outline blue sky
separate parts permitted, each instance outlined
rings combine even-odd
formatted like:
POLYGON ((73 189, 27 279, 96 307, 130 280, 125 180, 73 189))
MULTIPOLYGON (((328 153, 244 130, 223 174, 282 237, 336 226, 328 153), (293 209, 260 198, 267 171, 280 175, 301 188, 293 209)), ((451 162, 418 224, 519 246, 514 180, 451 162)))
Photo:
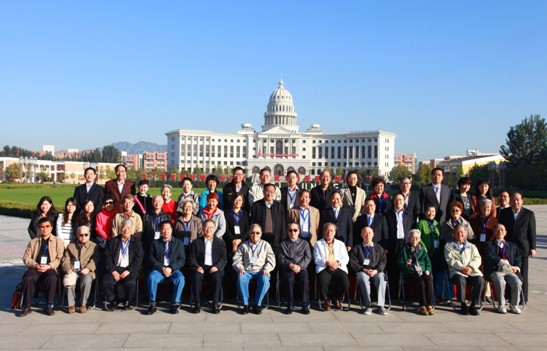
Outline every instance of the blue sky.
POLYGON ((281 76, 294 98, 300 131, 314 123, 319 123, 324 131, 386 130, 396 133, 396 153, 416 152, 421 160, 463 153, 469 148, 496 152, 504 142, 508 129, 533 113, 547 116, 547 20, 547 1, 350 1, 335 3, 331 1, 92 1, 23 1, 0 1, 0 147, 7 144, 38 150, 45 144, 54 144, 56 149, 96 147, 119 141, 136 142, 142 140, 166 144, 165 131, 182 128, 235 132, 244 121, 260 129, 270 93, 275 89, 281 76))

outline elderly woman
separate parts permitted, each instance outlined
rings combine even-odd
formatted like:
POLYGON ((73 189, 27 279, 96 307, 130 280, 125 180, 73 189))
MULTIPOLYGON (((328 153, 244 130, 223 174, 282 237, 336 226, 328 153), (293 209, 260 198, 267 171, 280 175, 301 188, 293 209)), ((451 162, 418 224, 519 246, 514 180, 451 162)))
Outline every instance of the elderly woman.
POLYGON ((171 199, 172 193, 172 186, 168 184, 164 184, 161 189, 161 193, 163 200, 162 211, 170 216, 172 224, 175 221, 177 212, 177 202, 171 199))
POLYGON ((517 273, 520 273, 521 258, 515 245, 504 240, 507 233, 505 226, 499 223, 494 229, 494 240, 488 241, 485 246, 485 256, 484 273, 487 278, 493 282, 496 290, 499 301, 498 312, 503 314, 507 313, 505 305, 505 288, 507 283, 510 287, 511 293, 510 310, 517 315, 521 313, 520 307, 518 307, 522 290, 522 283, 517 273))
POLYGON ((189 199, 184 200, 182 207, 182 214, 177 219, 175 224, 173 236, 178 239, 183 241, 185 249, 185 253, 188 254, 190 253, 190 244, 198 237, 203 236, 202 225, 202 220, 193 214, 194 203, 192 199, 188 198, 189 199))
POLYGON ((464 207, 460 201, 454 201, 448 204, 448 210, 450 215, 445 222, 441 225, 441 233, 440 240, 442 245, 446 244, 449 241, 453 238, 453 234, 454 230, 457 225, 463 225, 466 229, 467 235, 466 240, 473 242, 475 239, 474 231, 469 223, 463 216, 464 211, 464 207))
POLYGON ((200 215, 202 222, 208 219, 214 220, 215 224, 215 237, 222 238, 226 230, 226 220, 223 211, 218 207, 219 203, 219 195, 214 192, 207 195, 207 206, 203 210, 200 215))
POLYGON ((342 200, 343 206, 347 208, 351 208, 353 212, 352 222, 355 223, 357 219, 361 214, 362 207, 364 206, 366 195, 365 191, 359 187, 360 179, 357 171, 349 171, 345 179, 348 188, 341 190, 342 200))
POLYGON ((193 214, 197 216, 199 209, 199 195, 192 190, 193 185, 192 181, 189 177, 185 177, 182 181, 182 193, 179 197, 177 202, 178 204, 177 213, 178 211, 179 215, 183 212, 182 210, 185 200, 189 199, 193 201, 193 214))
POLYGON ((402 270, 405 281, 409 284, 413 284, 417 286, 420 307, 418 313, 422 315, 433 315, 434 296, 433 291, 432 269, 431 262, 427 254, 427 250, 419 243, 421 238, 421 232, 417 229, 412 229, 409 233, 408 243, 404 247, 399 253, 398 264, 402 270))
POLYGON ((451 282, 456 284, 458 300, 461 302, 461 312, 464 316, 470 314, 476 316, 480 314, 476 306, 480 304, 480 296, 484 283, 483 275, 479 268, 482 262, 477 247, 466 240, 467 234, 464 225, 457 225, 454 231, 454 239, 445 245, 444 251, 451 282), (471 305, 468 307, 465 301, 466 289, 467 284, 472 285, 471 305))

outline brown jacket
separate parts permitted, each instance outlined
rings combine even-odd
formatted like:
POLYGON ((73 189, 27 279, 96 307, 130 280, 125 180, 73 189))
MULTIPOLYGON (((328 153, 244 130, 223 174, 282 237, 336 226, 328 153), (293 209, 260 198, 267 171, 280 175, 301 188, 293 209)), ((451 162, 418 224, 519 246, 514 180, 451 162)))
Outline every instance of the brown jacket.
MULTIPOLYGON (((319 241, 318 235, 321 231, 320 227, 320 214, 317 208, 313 207, 314 206, 309 206, 310 214, 310 229, 309 227, 310 235, 310 243, 313 248, 318 239, 319 241)), ((295 223, 300 225, 300 207, 296 208, 289 209, 289 216, 288 223, 295 223)))
MULTIPOLYGON (((49 263, 52 269, 56 269, 60 266, 64 251, 64 241, 61 239, 53 235, 50 235, 48 242, 49 263)), ((32 268, 40 262, 37 261, 40 250, 40 246, 42 238, 39 236, 29 241, 23 257, 23 261, 26 267, 32 268)))
MULTIPOLYGON (((95 280, 96 263, 98 262, 98 256, 99 252, 95 243, 88 241, 81 249, 79 258, 80 264, 81 269, 87 268, 89 271, 89 275, 95 280)), ((78 260, 78 248, 76 243, 72 242, 66 248, 62 262, 62 269, 65 273, 73 269, 73 262, 78 260)))

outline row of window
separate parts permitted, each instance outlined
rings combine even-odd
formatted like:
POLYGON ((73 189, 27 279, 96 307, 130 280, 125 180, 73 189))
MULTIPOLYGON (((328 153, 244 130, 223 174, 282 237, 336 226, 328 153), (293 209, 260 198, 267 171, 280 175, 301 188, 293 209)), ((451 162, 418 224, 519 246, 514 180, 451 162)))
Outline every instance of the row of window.
POLYGON ((378 158, 378 147, 376 144, 373 149, 372 144, 367 146, 355 147, 340 147, 342 146, 334 147, 335 146, 329 147, 312 147, 312 158, 333 158, 344 159, 351 158, 349 159, 358 158, 368 158, 378 158))

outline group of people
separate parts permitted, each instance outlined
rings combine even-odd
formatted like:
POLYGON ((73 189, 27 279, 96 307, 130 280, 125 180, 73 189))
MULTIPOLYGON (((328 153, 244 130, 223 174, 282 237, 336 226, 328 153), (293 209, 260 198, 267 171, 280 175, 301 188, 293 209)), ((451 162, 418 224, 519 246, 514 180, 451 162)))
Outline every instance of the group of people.
POLYGON ((23 277, 24 295, 22 316, 29 314, 36 281, 44 281, 47 301, 46 314, 54 315, 53 300, 60 275, 68 297, 68 313, 85 312, 93 280, 100 279, 105 297, 104 309, 113 310, 120 302, 126 308, 135 304, 139 273, 143 272, 149 305, 147 314, 155 314, 158 284, 169 279, 173 285, 170 313, 178 313, 186 277, 191 283, 190 292, 194 314, 202 311, 200 298, 203 281, 211 284, 213 313, 220 313, 222 295, 237 294, 244 313, 261 313, 263 300, 268 292, 271 280, 279 278, 288 314, 292 314, 298 294, 302 313, 309 314, 310 296, 309 281, 315 280, 322 310, 340 309, 349 289, 349 271, 354 271, 365 315, 372 313, 371 284, 376 288, 378 314, 388 314, 384 305, 387 285, 394 295, 399 291, 399 282, 416 286, 420 315, 434 314, 435 299, 451 299, 452 282, 456 287, 463 314, 479 315, 480 298, 491 299, 492 293, 482 277, 493 282, 500 302, 498 312, 507 313, 503 295, 507 283, 511 288, 510 310, 517 314, 521 288, 527 300, 528 256, 535 257, 535 220, 533 212, 524 208, 521 194, 500 193, 498 208, 487 181, 478 182, 474 195, 469 194, 471 183, 469 177, 461 177, 456 194, 442 183, 444 173, 441 168, 432 169, 430 184, 421 187, 419 193, 411 192, 411 179, 402 178, 399 192, 390 197, 385 191, 385 181, 379 177, 372 180, 373 192, 367 196, 359 186, 359 174, 353 170, 346 175, 346 188, 335 189, 329 170, 321 172, 320 183, 310 191, 298 188, 299 175, 291 169, 285 177, 287 185, 279 188, 270 182, 271 174, 268 168, 260 170, 260 182, 251 186, 246 184, 244 170, 239 167, 233 169, 232 179, 220 192, 216 176, 210 174, 205 180, 206 188, 201 195, 193 191, 191 178, 182 179, 182 192, 177 201, 171 199, 173 188, 169 185, 162 186, 160 195, 148 195, 149 182, 144 179, 135 184, 126 178, 126 166, 117 165, 115 179, 107 181, 104 188, 96 184, 96 170, 90 167, 85 170, 86 183, 77 187, 72 198, 67 199, 63 213, 57 215, 51 198, 45 196, 40 199, 28 228, 31 239, 23 258, 28 269, 23 277), (466 283, 473 287, 470 306, 466 305, 466 283), (249 296, 249 283, 256 281, 256 293, 252 302, 249 296), (123 294, 116 294, 117 285, 123 287, 123 294), (81 291, 76 304, 76 285, 81 291))

